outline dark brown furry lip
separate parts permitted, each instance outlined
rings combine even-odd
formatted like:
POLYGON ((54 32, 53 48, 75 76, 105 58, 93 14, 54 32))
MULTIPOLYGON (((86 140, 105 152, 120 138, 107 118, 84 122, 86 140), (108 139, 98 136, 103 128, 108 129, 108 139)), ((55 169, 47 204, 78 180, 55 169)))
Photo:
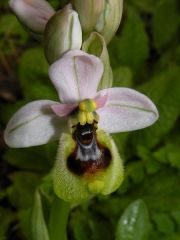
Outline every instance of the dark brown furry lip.
POLYGON ((91 174, 95 174, 96 172, 107 168, 109 165, 111 161, 111 154, 108 148, 104 147, 101 146, 100 149, 101 153, 101 157, 99 159, 95 160, 89 159, 91 160, 83 161, 79 159, 76 159, 77 148, 74 150, 72 154, 68 157, 67 161, 67 165, 70 171, 76 174, 77 175, 91 174))
POLYGON ((67 165, 70 171, 71 171, 77 175, 89 174, 93 174, 108 167, 111 161, 111 154, 108 148, 98 143, 96 135, 96 127, 92 124, 86 124, 84 126, 80 125, 77 125, 76 129, 73 135, 73 137, 76 143, 76 146, 74 150, 70 155, 67 160, 67 165))

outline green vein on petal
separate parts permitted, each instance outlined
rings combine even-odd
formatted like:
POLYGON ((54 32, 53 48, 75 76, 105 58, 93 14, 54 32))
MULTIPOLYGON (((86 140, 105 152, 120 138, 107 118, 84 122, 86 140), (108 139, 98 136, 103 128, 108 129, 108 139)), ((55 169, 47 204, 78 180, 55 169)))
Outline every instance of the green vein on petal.
POLYGON ((11 133, 17 129, 23 126, 36 119, 42 116, 43 115, 39 115, 37 116, 36 116, 31 119, 19 124, 15 127, 10 130, 9 133, 11 133))
POLYGON ((130 108, 140 110, 142 111, 154 113, 156 116, 157 114, 152 110, 151 110, 141 107, 131 105, 121 104, 109 104, 105 107, 119 107, 130 108))
POLYGON ((79 83, 77 70, 76 61, 76 57, 75 55, 73 59, 74 61, 73 60, 74 65, 74 69, 76 81, 77 90, 78 94, 78 99, 80 99, 80 94, 79 83))

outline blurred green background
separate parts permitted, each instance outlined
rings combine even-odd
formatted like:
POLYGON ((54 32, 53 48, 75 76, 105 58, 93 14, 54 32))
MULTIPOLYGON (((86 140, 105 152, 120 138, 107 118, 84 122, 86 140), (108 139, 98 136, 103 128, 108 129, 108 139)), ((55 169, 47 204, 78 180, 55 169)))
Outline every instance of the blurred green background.
MULTIPOLYGON (((69 239, 76 240, 150 240, 180 240, 180 125, 178 124, 180 108, 180 17, 180 2, 176 0, 125 0, 122 22, 116 36, 108 46, 114 77, 114 86, 132 87, 148 95, 155 103, 160 113, 160 117, 156 124, 146 129, 128 133, 120 133, 113 136, 125 165, 125 178, 121 187, 114 193, 109 196, 99 196, 84 204, 73 209, 69 217, 68 230, 69 239)), ((48 65, 45 59, 41 43, 34 40, 26 33, 13 14, 9 11, 7 0, 0 0, 0 7, 0 131, 0 240, 20 240, 29 239, 27 230, 29 209, 31 208, 35 189, 40 184, 42 179, 49 171, 53 165, 58 142, 42 146, 25 149, 8 149, 3 140, 3 131, 8 120, 16 110, 27 102, 38 99, 48 99, 57 100, 58 96, 48 78, 48 65)), ((65 1, 51 0, 50 2, 56 9, 63 6, 65 1)))

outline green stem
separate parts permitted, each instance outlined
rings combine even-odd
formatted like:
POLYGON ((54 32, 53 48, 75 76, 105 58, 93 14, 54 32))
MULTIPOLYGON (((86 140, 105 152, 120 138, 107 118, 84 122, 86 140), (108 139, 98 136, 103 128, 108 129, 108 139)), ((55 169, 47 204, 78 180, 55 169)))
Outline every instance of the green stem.
POLYGON ((70 210, 70 204, 67 203, 62 200, 55 195, 53 201, 50 215, 49 230, 50 240, 67 240, 67 226, 68 218, 70 210))

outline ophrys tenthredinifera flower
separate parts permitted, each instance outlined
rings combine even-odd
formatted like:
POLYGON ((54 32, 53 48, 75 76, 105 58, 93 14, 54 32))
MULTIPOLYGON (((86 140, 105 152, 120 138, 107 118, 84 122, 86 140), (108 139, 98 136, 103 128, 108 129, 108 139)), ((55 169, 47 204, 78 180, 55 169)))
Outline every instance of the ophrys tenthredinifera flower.
POLYGON ((67 201, 77 201, 84 200, 98 193, 108 194, 116 190, 122 182, 123 176, 123 165, 115 145, 109 133, 129 131, 147 127, 155 122, 158 117, 158 112, 155 106, 149 98, 142 94, 134 90, 127 88, 110 88, 97 91, 103 72, 103 65, 99 58, 79 50, 72 50, 51 65, 49 71, 49 75, 51 80, 58 92, 61 103, 48 100, 42 100, 31 102, 20 109, 12 118, 9 122, 5 132, 5 139, 7 144, 12 147, 26 147, 44 144, 51 140, 60 138, 60 142, 53 174, 54 188, 57 195, 67 201))

